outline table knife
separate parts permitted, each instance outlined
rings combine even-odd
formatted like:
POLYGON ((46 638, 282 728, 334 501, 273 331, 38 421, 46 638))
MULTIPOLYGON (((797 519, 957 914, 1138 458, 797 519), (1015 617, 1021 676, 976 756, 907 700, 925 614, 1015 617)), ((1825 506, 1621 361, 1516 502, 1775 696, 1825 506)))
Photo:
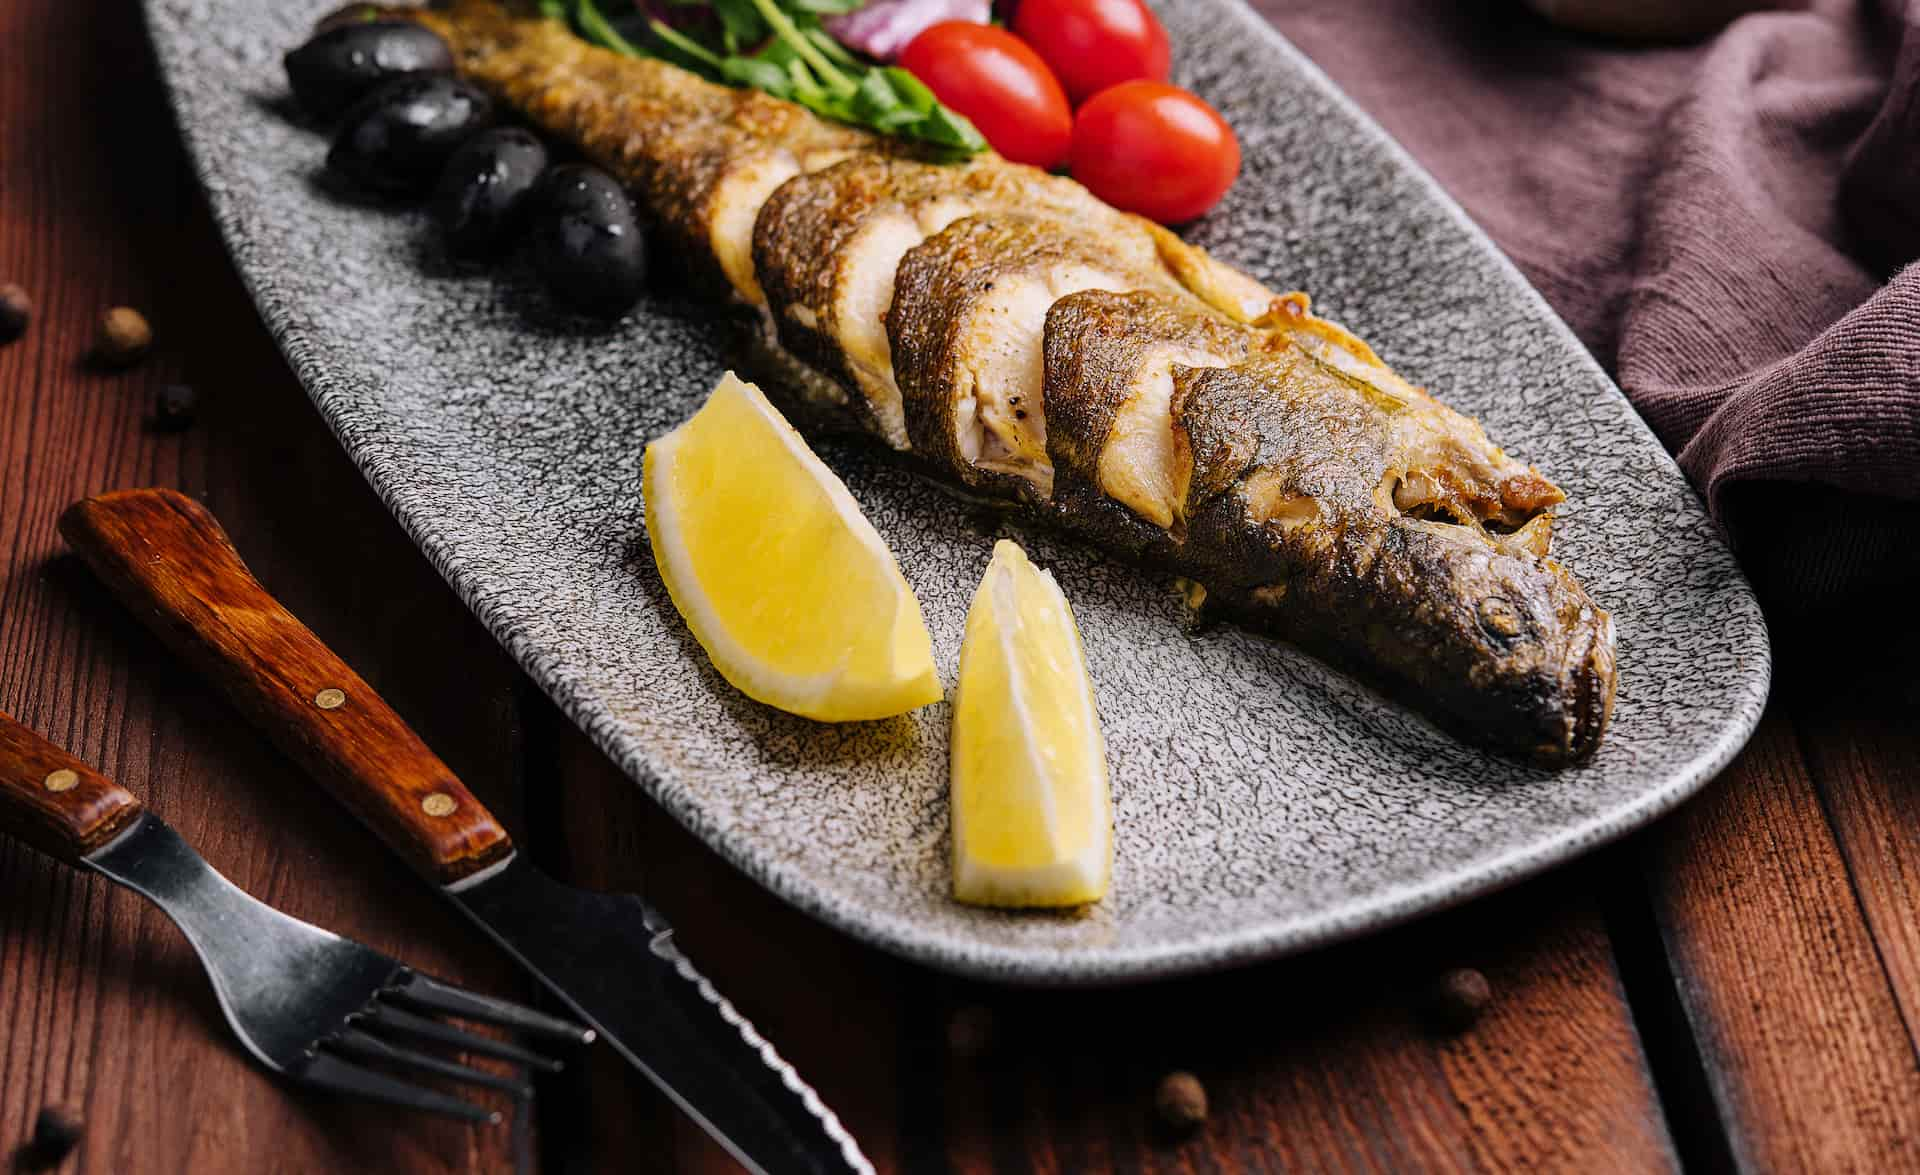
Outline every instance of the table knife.
POLYGON ((872 1171, 871 1165, 834 1113, 677 948, 667 921, 635 896, 582 891, 553 881, 517 852, 507 832, 372 688, 260 585, 210 511, 192 499, 166 489, 108 493, 73 504, 59 520, 64 538, 116 595, 342 803, 748 1168, 766 1173, 872 1171))

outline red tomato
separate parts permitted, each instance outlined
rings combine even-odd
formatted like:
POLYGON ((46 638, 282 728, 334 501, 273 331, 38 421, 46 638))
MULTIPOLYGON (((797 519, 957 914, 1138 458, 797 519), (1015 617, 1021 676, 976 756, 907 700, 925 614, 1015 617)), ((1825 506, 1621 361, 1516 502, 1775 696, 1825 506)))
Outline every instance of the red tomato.
POLYGON ((896 63, 927 85, 942 103, 968 118, 998 153, 1011 160, 1050 169, 1066 160, 1072 133, 1072 113, 1058 81, 1038 55, 1025 43, 1003 29, 959 20, 932 24, 908 44, 896 63))
POLYGON ((1108 203, 1170 225, 1192 220, 1210 209, 1232 185, 1240 169, 1241 155, 1235 134, 1214 108, 1188 91, 1161 82, 1133 81, 1106 89, 1080 107, 1072 130, 1071 175, 1108 203))
POLYGON ((1014 32, 1030 44, 1057 75, 1072 102, 1077 105, 1102 90, 1130 80, 1165 81, 1170 72, 1170 52, 1167 34, 1155 15, 1139 0, 1020 0, 1012 24, 1014 32))

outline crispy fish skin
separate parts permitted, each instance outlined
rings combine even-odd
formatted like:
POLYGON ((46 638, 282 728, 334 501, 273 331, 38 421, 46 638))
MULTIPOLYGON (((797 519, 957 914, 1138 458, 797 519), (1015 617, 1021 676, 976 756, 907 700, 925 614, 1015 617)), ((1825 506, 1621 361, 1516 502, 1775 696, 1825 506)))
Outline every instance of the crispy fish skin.
POLYGON ((1152 259, 1117 252, 1104 237, 1083 233, 1048 217, 1009 212, 963 217, 908 251, 899 264, 886 323, 913 450, 958 473, 966 484, 1043 501, 1051 496, 1053 476, 1046 440, 1044 337, 1047 310, 1062 297, 1086 289, 1151 289, 1171 297, 1189 297, 1152 259))
POLYGON ((1044 340, 1046 444, 1054 471, 1056 494, 1071 484, 1116 501, 1159 529, 1184 531, 1184 489, 1171 462, 1173 367, 1229 366, 1243 361, 1258 337, 1255 331, 1193 305, 1189 299, 1136 289, 1128 292, 1082 291, 1057 299, 1047 311, 1044 340))
POLYGON ((740 182, 763 197, 788 176, 876 146, 874 135, 817 118, 805 109, 758 91, 717 86, 663 61, 620 57, 584 42, 557 22, 537 19, 488 0, 460 0, 439 10, 391 9, 388 14, 421 21, 448 40, 460 72, 548 131, 576 145, 591 161, 613 173, 638 195, 673 254, 686 264, 695 289, 713 298, 736 293, 753 303, 750 248, 754 207, 747 210, 742 249, 732 251, 715 238, 725 214, 730 183, 740 182))
POLYGON ((1229 270, 1149 222, 1107 207, 1076 183, 986 154, 960 164, 936 164, 910 156, 867 152, 786 182, 766 200, 755 229, 753 260, 780 343, 799 358, 861 393, 869 403, 877 431, 898 448, 909 447, 907 424, 893 367, 889 337, 881 321, 890 307, 897 269, 908 249, 966 216, 1008 213, 1053 220, 1084 235, 1099 235, 1108 255, 1141 272, 1158 271, 1161 279, 1185 286, 1224 315, 1246 317, 1264 312, 1275 296, 1250 279, 1228 280, 1229 270))
POLYGON ((753 258, 779 344, 800 360, 859 393, 875 431, 898 449, 908 445, 905 421, 884 326, 884 314, 892 293, 892 273, 867 273, 869 266, 896 266, 904 251, 944 224, 945 210, 922 207, 940 196, 942 169, 869 151, 781 185, 763 206, 754 228, 753 258))
POLYGON ((1245 625, 1292 641, 1491 749, 1554 766, 1584 759, 1598 746, 1610 714, 1614 680, 1612 621, 1547 553, 1558 488, 1493 445, 1479 425, 1403 379, 1342 327, 1311 314, 1304 294, 1278 295, 1159 227, 1107 208, 1070 182, 985 155, 966 165, 932 165, 894 142, 828 123, 767 95, 718 87, 661 62, 620 58, 493 0, 453 0, 445 10, 411 14, 446 35, 464 74, 622 179, 656 218, 705 288, 761 310, 764 329, 751 340, 818 423, 850 420, 951 481, 1019 503, 1112 552, 1204 583, 1211 604, 1245 625), (875 218, 893 217, 897 237, 861 251, 875 218), (1019 327, 1007 337, 990 328, 997 314, 1019 327), (1019 300, 996 290, 1025 283, 1019 300))
POLYGON ((1392 503, 1408 442, 1402 416, 1433 411, 1419 403, 1395 405, 1289 342, 1232 368, 1175 369, 1175 439, 1191 466, 1187 546, 1213 601, 1232 617, 1247 618, 1462 732, 1534 759, 1559 762, 1593 747, 1610 714, 1613 677, 1611 622, 1559 564, 1530 552, 1507 549, 1481 526, 1411 517, 1392 503))

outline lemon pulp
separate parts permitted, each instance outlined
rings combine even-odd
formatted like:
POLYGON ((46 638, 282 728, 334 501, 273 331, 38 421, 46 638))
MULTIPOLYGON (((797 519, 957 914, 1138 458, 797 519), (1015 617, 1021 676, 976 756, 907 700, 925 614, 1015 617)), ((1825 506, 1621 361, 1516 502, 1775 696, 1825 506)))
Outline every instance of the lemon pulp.
POLYGON ((962 901, 1001 906, 1062 906, 1094 901, 1107 890, 1111 858, 1111 815, 1105 751, 1080 638, 1069 606, 1051 575, 1035 567, 1016 543, 1000 541, 967 616, 953 720, 951 794, 955 896, 962 901))
POLYGON ((941 698, 928 632, 917 600, 888 549, 847 489, 757 388, 728 372, 693 418, 647 447, 642 465, 645 514, 654 558, 675 605, 723 678, 759 701, 808 717, 831 721, 873 719, 902 713, 941 698))

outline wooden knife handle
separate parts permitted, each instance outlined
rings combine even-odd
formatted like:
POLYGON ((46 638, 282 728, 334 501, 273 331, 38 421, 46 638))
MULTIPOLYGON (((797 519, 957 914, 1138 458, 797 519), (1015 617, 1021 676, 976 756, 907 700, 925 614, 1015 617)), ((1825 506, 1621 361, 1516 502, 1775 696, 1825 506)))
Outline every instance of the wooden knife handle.
POLYGON ((224 531, 204 506, 172 490, 142 489, 102 494, 73 504, 60 519, 60 532, 109 587, 178 654, 213 682, 281 747, 421 873, 445 885, 470 875, 513 851, 508 833, 375 691, 267 592, 249 571, 224 531))
POLYGON ((68 864, 78 864, 81 859, 109 842, 144 810, 132 794, 8 715, 0 711, 0 829, 68 864))

